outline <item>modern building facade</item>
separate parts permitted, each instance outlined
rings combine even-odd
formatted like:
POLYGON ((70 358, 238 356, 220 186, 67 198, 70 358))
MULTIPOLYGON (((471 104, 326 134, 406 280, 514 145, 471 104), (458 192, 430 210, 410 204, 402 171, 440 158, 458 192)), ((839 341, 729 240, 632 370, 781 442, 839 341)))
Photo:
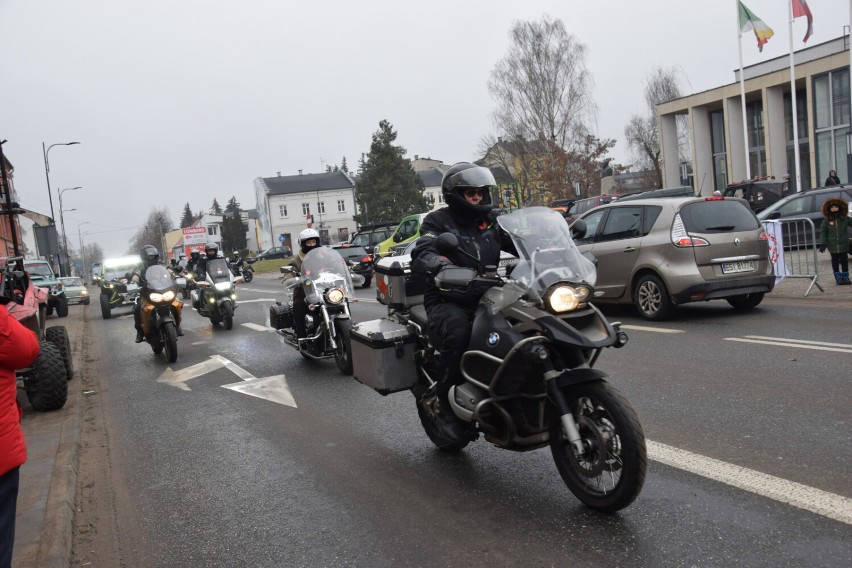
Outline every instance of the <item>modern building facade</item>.
POLYGON ((345 242, 357 227, 353 217, 356 213, 354 194, 355 182, 344 171, 304 174, 255 179, 257 217, 259 225, 260 248, 283 245, 292 247, 299 232, 309 226, 318 230, 322 244, 345 242))
MULTIPOLYGON (((788 175, 795 187, 794 146, 798 144, 800 155, 801 185, 803 189, 822 185, 830 170, 836 170, 842 183, 850 183, 850 79, 849 74, 850 58, 848 35, 794 52, 798 140, 793 139, 792 102, 788 56, 778 57, 743 68, 748 142, 748 160, 752 177, 769 176, 781 179, 788 175)), ((746 178, 746 158, 738 69, 733 83, 657 105, 657 115, 663 159, 663 185, 667 188, 689 183, 704 195, 746 178), (683 133, 678 132, 678 118, 687 117, 688 160, 684 162, 678 155, 683 155, 683 133)))

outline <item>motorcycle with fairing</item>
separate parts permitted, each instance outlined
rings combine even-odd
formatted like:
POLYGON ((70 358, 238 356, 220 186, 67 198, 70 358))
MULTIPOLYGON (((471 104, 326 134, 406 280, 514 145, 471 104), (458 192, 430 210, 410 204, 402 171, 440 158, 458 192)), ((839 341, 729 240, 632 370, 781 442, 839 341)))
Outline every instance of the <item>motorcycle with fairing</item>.
POLYGON ((203 317, 208 317, 214 326, 222 322, 226 330, 232 329, 234 312, 237 306, 236 301, 236 284, 243 282, 243 277, 234 277, 227 262, 224 258, 207 259, 205 275, 199 275, 191 294, 196 311, 203 317))
MULTIPOLYGON (((495 267, 467 268, 447 265, 434 276, 437 287, 447 294, 462 293, 474 287, 485 290, 475 311, 469 345, 460 362, 463 381, 449 389, 448 400, 451 412, 468 426, 463 437, 446 438, 446 429, 438 428, 442 407, 435 396, 439 354, 429 340, 427 311, 421 304, 389 306, 388 318, 360 323, 352 329, 354 377, 383 394, 410 389, 416 398, 419 417, 426 434, 440 450, 459 451, 480 435, 501 449, 525 451, 548 446, 564 483, 579 500, 597 511, 612 512, 624 508, 638 496, 644 481, 647 457, 643 432, 635 412, 625 398, 606 382, 607 374, 594 367, 605 347, 623 347, 628 341, 618 322, 610 322, 592 303, 596 273, 594 261, 582 255, 574 244, 569 226, 559 214, 543 206, 520 210, 498 217, 499 227, 510 236, 520 258, 506 276, 499 276, 495 267)), ((457 237, 449 232, 438 236, 437 247, 444 255, 454 251, 479 261, 460 248, 457 237)))
POLYGON ((145 270, 145 286, 136 301, 140 302, 141 325, 145 339, 150 345, 155 354, 163 353, 169 363, 175 362, 178 356, 177 345, 177 328, 180 324, 183 304, 177 297, 177 290, 182 285, 181 279, 175 280, 165 266, 159 265, 152 265, 145 270))
POLYGON ((337 366, 345 374, 352 374, 351 350, 349 335, 351 325, 349 303, 354 297, 352 278, 348 266, 338 253, 327 247, 319 247, 309 251, 302 261, 301 273, 297 273, 292 266, 281 266, 284 282, 285 294, 283 302, 277 302, 270 307, 270 325, 293 347, 306 359, 316 360, 334 358, 337 366), (302 296, 307 307, 305 318, 306 337, 298 337, 293 327, 294 311, 294 293, 298 288, 304 294, 296 294, 295 302, 302 296))

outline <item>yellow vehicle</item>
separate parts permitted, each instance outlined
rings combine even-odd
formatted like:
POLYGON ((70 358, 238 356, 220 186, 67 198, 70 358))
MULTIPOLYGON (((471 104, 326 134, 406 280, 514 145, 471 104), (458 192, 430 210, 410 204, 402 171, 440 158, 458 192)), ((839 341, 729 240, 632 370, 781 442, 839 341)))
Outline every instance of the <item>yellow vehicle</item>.
POLYGON ((420 236, 420 227, 427 213, 408 215, 403 218, 395 230, 389 238, 379 243, 376 248, 376 254, 380 257, 387 255, 390 250, 399 246, 405 249, 405 245, 416 239, 420 236))

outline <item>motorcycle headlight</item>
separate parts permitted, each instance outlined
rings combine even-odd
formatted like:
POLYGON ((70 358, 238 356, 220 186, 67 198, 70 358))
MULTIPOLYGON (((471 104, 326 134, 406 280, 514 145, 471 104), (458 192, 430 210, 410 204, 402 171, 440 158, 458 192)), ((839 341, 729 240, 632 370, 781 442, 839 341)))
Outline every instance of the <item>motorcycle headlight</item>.
POLYGON ((590 291, 588 287, 582 286, 575 286, 564 284, 558 284, 551 288, 546 295, 545 300, 547 308, 556 313, 562 313, 571 311, 576 309, 582 304, 587 301, 590 295, 590 291))
POLYGON ((325 296, 326 301, 332 304, 339 304, 345 299, 345 295, 342 289, 338 288, 332 288, 326 291, 325 296))
POLYGON ((214 285, 216 290, 221 291, 228 291, 232 288, 232 283, 230 282, 219 282, 214 285))
POLYGON ((149 294, 149 298, 152 302, 156 303, 171 302, 175 297, 175 293, 170 290, 163 293, 157 293, 153 292, 149 294))

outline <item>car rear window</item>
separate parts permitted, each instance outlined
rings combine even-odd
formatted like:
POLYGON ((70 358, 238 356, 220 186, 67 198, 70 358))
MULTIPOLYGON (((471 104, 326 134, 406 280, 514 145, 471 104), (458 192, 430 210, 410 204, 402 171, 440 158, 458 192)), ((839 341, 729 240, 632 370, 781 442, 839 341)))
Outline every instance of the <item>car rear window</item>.
POLYGON ((680 211, 686 230, 690 232, 705 233, 737 232, 757 229, 759 225, 757 220, 749 208, 740 202, 731 200, 713 200, 687 204, 680 211))

